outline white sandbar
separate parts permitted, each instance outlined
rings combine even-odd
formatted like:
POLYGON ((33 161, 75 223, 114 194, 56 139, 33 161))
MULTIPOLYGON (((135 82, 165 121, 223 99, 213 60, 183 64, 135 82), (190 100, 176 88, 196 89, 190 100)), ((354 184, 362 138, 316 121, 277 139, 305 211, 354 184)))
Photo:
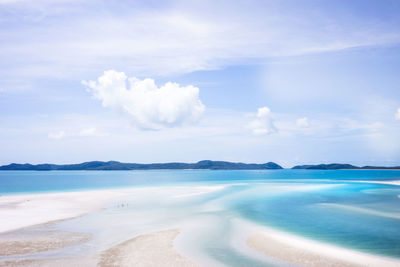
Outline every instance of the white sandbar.
POLYGON ((319 242, 278 231, 273 230, 267 230, 251 235, 247 240, 247 245, 251 248, 272 257, 280 259, 287 262, 304 266, 383 266, 388 267, 400 266, 400 261, 396 259, 364 253, 319 242))
POLYGON ((117 196, 121 195, 120 192, 108 190, 100 190, 96 191, 92 191, 53 193, 13 195, 4 195, 0 196, 0 232, 4 232, 58 220, 66 219, 75 217, 100 209, 105 206, 108 201, 117 196))
POLYGON ((140 266, 191 266, 193 267, 198 265, 178 253, 173 247, 173 243, 180 231, 176 229, 166 230, 138 236, 115 246, 107 250, 102 253, 98 265, 102 267, 121 266, 119 267, 140 266))

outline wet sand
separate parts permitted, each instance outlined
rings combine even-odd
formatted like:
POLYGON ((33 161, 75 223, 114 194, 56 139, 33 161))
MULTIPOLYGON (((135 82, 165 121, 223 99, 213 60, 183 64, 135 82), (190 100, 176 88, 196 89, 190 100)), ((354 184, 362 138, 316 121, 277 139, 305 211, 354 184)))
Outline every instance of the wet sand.
POLYGON ((97 266, 97 259, 94 257, 88 256, 86 257, 63 258, 51 259, 37 259, 12 260, 0 262, 0 267, 52 267, 56 266, 61 267, 71 267, 69 266, 78 267, 84 267, 97 266))
POLYGON ((57 231, 39 231, 21 230, 19 231, 13 232, 0 235, 0 256, 5 256, 18 255, 41 252, 46 251, 53 250, 77 244, 84 242, 90 239, 91 234, 85 233, 81 233, 57 231))
POLYGON ((60 249, 86 242, 93 236, 87 233, 72 232, 49 230, 41 226, 37 227, 31 227, 22 229, 0 234, 0 256, 5 257, 0 263, 0 267, 7 266, 75 266, 96 266, 96 258, 87 256, 87 257, 53 258, 42 258, 37 259, 31 258, 31 254, 32 254, 60 249))
POLYGON ((319 267, 343 267, 362 266, 391 267, 400 266, 400 261, 393 259, 341 248, 295 236, 288 234, 275 231, 265 231, 254 234, 247 239, 247 246, 268 256, 282 260, 286 262, 302 266, 319 267))
POLYGON ((178 253, 173 247, 173 243, 180 231, 176 229, 171 230, 161 231, 139 236, 117 245, 105 251, 101 254, 98 266, 102 267, 121 266, 121 267, 128 266, 188 266, 200 266, 193 262, 178 253))
MULTIPOLYGON (((6 260, 0 262, 0 267, 7 266, 13 266, 17 267, 28 266, 98 266, 102 267, 121 266, 188 266, 193 267, 198 265, 178 253, 174 248, 173 244, 175 239, 179 233, 179 230, 173 229, 138 236, 114 246, 98 254, 83 256, 63 258, 52 258, 34 259, 26 258, 6 260)), ((54 231, 42 232, 44 231, 32 232, 29 230, 22 230, 0 235, 0 250, 1 256, 15 256, 52 250, 78 244, 86 241, 90 238, 90 234, 54 231)))

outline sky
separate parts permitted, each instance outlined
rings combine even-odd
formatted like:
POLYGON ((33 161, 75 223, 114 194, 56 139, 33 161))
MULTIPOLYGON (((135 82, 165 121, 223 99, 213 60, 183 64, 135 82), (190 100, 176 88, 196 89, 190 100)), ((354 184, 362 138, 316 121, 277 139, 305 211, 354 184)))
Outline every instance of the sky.
POLYGON ((76 163, 95 160, 148 163, 153 162, 196 162, 203 159, 262 163, 272 161, 286 167, 302 164, 337 163, 390 166, 400 165, 400 0, 381 0, 215 1, 180 1, 0 0, 0 164, 19 163, 76 163))

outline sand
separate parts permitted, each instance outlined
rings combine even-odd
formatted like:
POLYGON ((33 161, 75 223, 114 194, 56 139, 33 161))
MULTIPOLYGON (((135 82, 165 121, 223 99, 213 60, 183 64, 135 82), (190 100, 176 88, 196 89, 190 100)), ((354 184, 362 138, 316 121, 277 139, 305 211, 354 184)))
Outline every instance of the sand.
POLYGON ((372 183, 381 184, 396 185, 400 185, 400 180, 396 180, 392 181, 361 181, 359 182, 372 183))
POLYGON ((58 258, 30 259, 30 254, 37 253, 59 249, 79 244, 85 242, 90 239, 92 235, 87 233, 71 232, 50 230, 45 227, 37 227, 31 227, 0 234, 0 256, 10 256, 15 259, 6 259, 0 262, 0 267, 7 266, 89 266, 96 266, 96 258, 91 256, 62 258, 58 258))
POLYGON ((90 240, 91 234, 86 233, 82 233, 58 231, 34 231, 26 229, 0 235, 0 256, 22 255, 23 254, 34 253, 52 250, 78 244, 90 240))
MULTIPOLYGON (((99 266, 103 267, 120 266, 198 266, 198 264, 178 253, 174 247, 174 241, 181 231, 175 229, 156 232, 137 236, 99 252, 89 255, 54 258, 49 257, 39 258, 32 257, 28 254, 54 250, 85 242, 91 238, 91 234, 51 230, 51 228, 29 227, 55 221, 72 218, 103 208, 112 199, 132 191, 123 191, 99 190, 97 191, 74 192, 43 194, 15 195, 0 196, 0 233, 0 256, 6 257, 0 263, 0 267, 5 266, 99 266)), ((246 243, 249 248, 274 258, 293 264, 304 266, 400 266, 400 260, 382 257, 350 250, 321 243, 271 229, 262 227, 263 228, 254 228, 250 237, 243 239, 242 244, 246 243)), ((184 192, 174 195, 176 199, 200 194, 206 191, 218 190, 222 188, 198 188, 189 192, 184 192)))
MULTIPOLYGON (((57 250, 80 244, 90 240, 92 236, 91 234, 56 230, 52 227, 47 227, 47 224, 56 223, 61 220, 67 220, 102 209, 117 198, 129 194, 133 194, 139 197, 149 189, 129 188, 128 189, 49 193, 14 195, 0 195, 0 258, 0 266, 133 266, 198 266, 178 253, 173 247, 174 240, 179 233, 178 230, 165 231, 138 236, 108 249, 106 251, 92 252, 86 255, 51 254, 39 254, 43 252, 57 250)), ((188 191, 186 187, 176 188, 176 194, 172 199, 197 195, 224 188, 220 187, 198 187, 188 191)))
MULTIPOLYGON (((122 267, 127 266, 190 266, 199 266, 190 260, 179 254, 174 248, 173 243, 180 231, 175 229, 173 230, 166 230, 138 236, 114 246, 98 254, 75 257, 63 258, 25 259, 20 259, 0 261, 0 267, 5 266, 13 266, 17 267, 28 266, 96 266, 105 267, 118 266, 122 267)), ((35 234, 20 234, 21 230, 16 232, 17 236, 12 232, 1 236, 0 249, 2 256, 8 255, 17 255, 27 253, 31 253, 55 249, 83 242, 91 236, 80 233, 56 232, 50 232, 35 234)))
POLYGON ((0 267, 55 267, 53 266, 62 267, 71 267, 69 266, 78 267, 84 267, 97 266, 97 262, 95 257, 88 256, 86 257, 60 258, 54 259, 39 259, 35 260, 31 259, 17 260, 11 260, 0 262, 0 267))
POLYGON ((373 180, 334 180, 332 181, 344 182, 361 183, 366 183, 379 184, 396 185, 400 186, 400 180, 385 181, 373 180))
POLYGON ((333 246, 288 234, 272 230, 268 230, 251 235, 246 242, 248 247, 272 257, 282 260, 286 262, 302 266, 340 267, 357 266, 380 266, 391 267, 400 266, 400 262, 396 259, 382 257, 343 248, 333 246))
POLYGON ((184 266, 199 266, 178 253, 173 247, 173 243, 180 231, 176 229, 171 230, 161 231, 139 236, 119 244, 103 252, 100 257, 99 266, 101 267, 122 266, 120 267, 129 266, 177 266, 175 267, 184 266))
POLYGON ((4 195, 0 196, 0 232, 10 231, 30 226, 41 224, 48 222, 72 218, 100 209, 105 206, 107 202, 122 193, 115 191, 100 190, 96 191, 74 192, 38 194, 10 195, 4 195))

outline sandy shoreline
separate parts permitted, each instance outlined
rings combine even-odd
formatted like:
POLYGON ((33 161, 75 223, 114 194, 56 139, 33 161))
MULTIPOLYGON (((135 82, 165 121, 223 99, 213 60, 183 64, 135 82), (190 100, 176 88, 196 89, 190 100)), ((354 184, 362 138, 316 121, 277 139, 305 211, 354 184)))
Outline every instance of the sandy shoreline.
POLYGON ((91 234, 75 232, 57 231, 30 231, 30 229, 26 229, 15 232, 10 232, 0 235, 0 256, 21 255, 35 253, 57 249, 85 242, 91 238, 91 234))
POLYGON ((391 267, 400 266, 400 260, 364 253, 319 242, 270 229, 253 234, 245 241, 248 247, 264 254, 284 261, 290 263, 302 266, 326 266, 337 267, 342 266, 346 267, 355 266, 380 266, 391 267))
MULTIPOLYGON (((44 228, 37 231, 36 225, 72 218, 95 211, 104 207, 113 200, 126 194, 134 194, 137 199, 149 194, 153 195, 160 192, 158 187, 150 188, 122 189, 39 194, 9 195, 0 196, 0 233, 0 258, 0 266, 99 266, 103 267, 116 266, 200 266, 187 257, 191 253, 180 253, 182 249, 173 245, 183 226, 178 223, 173 226, 168 226, 168 230, 160 230, 165 224, 150 230, 144 230, 134 234, 120 238, 104 247, 96 250, 87 255, 83 254, 66 257, 63 253, 54 258, 48 257, 36 258, 28 255, 37 253, 61 249, 83 243, 93 238, 89 233, 79 233, 80 229, 72 232, 44 228)), ((251 223, 245 222, 237 228, 244 238, 238 244, 255 254, 259 254, 263 257, 267 256, 285 262, 302 266, 400 266, 400 260, 373 255, 318 242, 280 231, 251 223)), ((173 203, 200 196, 205 193, 223 189, 224 185, 211 186, 187 187, 171 187, 169 191, 162 190, 168 197, 167 199, 173 203)), ((182 232, 182 236, 194 234, 192 232, 182 232)))
MULTIPOLYGON (((133 190, 139 192, 144 189, 136 188, 137 189, 125 189, 103 190, 84 191, 51 193, 44 193, 9 195, 0 195, 0 233, 40 224, 74 218, 95 211, 104 207, 108 202, 117 197, 134 192, 133 190)), ((180 193, 174 196, 176 199, 195 196, 223 189, 225 186, 200 186, 192 189, 188 192, 180 193)), ((379 184, 400 185, 400 180, 390 181, 348 181, 344 180, 343 182, 374 183, 379 184)))
MULTIPOLYGON (((127 188, 103 190, 73 191, 74 192, 18 194, 16 195, 0 195, 0 233, 6 232, 46 223, 62 220, 71 219, 85 214, 90 213, 105 207, 107 203, 118 197, 129 194, 139 194, 146 190, 155 188, 139 188, 127 188)), ((172 198, 182 198, 200 195, 223 189, 225 186, 196 186, 182 192, 178 191, 185 189, 185 187, 175 186, 169 189, 178 189, 177 194, 172 198)))
POLYGON ((193 262, 178 253, 173 247, 173 243, 180 231, 176 229, 166 230, 138 236, 115 246, 101 253, 100 259, 98 266, 103 267, 122 266, 120 267, 139 266, 200 266, 193 262))
POLYGON ((380 184, 395 185, 400 185, 400 180, 388 181, 370 181, 367 180, 363 181, 351 181, 353 182, 368 183, 380 184))
MULTIPOLYGON (((36 257, 37 253, 48 252, 66 248, 87 242, 92 239, 92 235, 88 233, 70 232, 44 227, 42 225, 70 219, 99 210, 121 196, 134 194, 136 198, 146 194, 147 190, 152 189, 158 192, 159 188, 126 188, 122 189, 54 193, 27 194, 15 195, 0 195, 0 266, 133 266, 160 266, 199 266, 178 253, 175 249, 173 244, 176 237, 180 232, 176 229, 134 236, 128 240, 102 251, 92 252, 87 255, 83 254, 66 256, 62 253, 55 257, 36 257)), ((200 186, 191 188, 179 187, 170 187, 177 190, 171 199, 181 199, 198 196, 205 193, 217 190, 221 190, 224 186, 200 186)))
MULTIPOLYGON (((171 229, 137 236, 114 246, 104 251, 97 254, 77 257, 40 259, 23 259, 0 261, 0 267, 5 266, 13 266, 17 267, 28 266, 88 266, 111 267, 117 266, 122 267, 127 266, 181 266, 194 267, 199 265, 184 257, 175 250, 173 243, 180 231, 176 229, 171 229)), ((47 244, 54 244, 49 239, 47 244)), ((65 237, 59 236, 62 241, 65 237)))
POLYGON ((45 223, 72 218, 103 208, 106 203, 115 197, 121 195, 120 192, 109 190, 100 190, 96 191, 86 191, 74 192, 52 193, 29 194, 13 195, 4 195, 0 196, 0 233, 14 230, 45 223))

